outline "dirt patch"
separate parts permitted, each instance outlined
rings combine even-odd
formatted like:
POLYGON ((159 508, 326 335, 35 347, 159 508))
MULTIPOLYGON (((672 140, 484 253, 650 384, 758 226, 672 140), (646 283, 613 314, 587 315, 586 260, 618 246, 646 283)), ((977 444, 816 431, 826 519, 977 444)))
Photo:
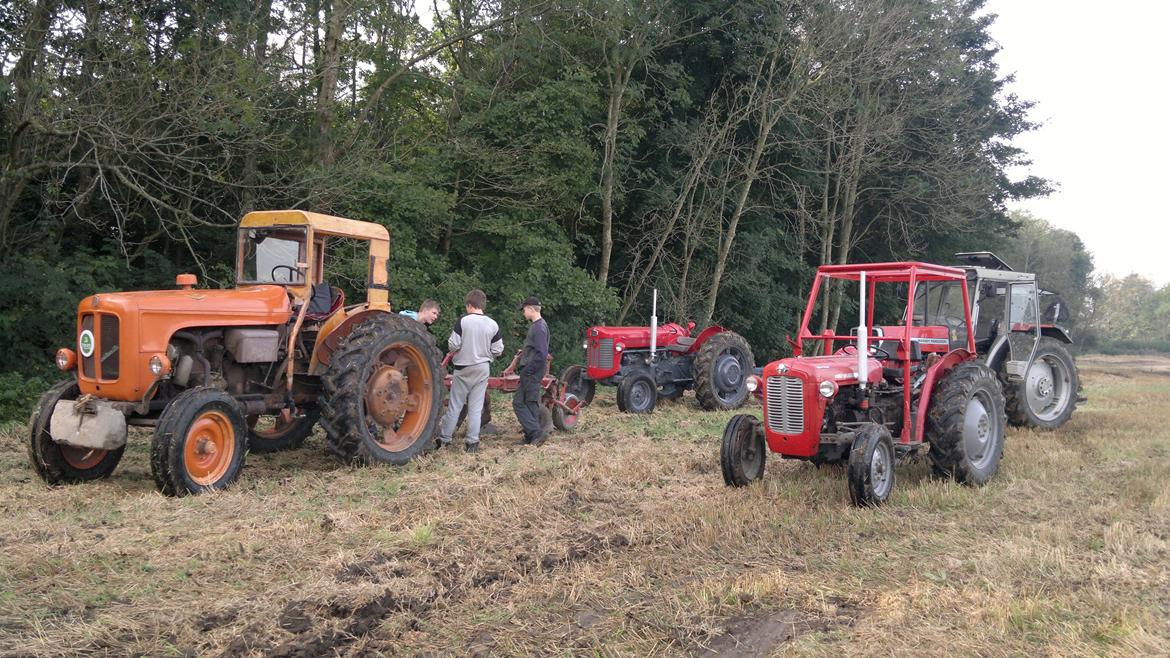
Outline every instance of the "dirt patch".
POLYGON ((715 637, 703 648, 696 651, 695 656, 719 656, 723 658, 745 658, 771 655, 776 647, 793 640, 806 633, 825 631, 833 625, 832 621, 810 616, 795 610, 781 610, 755 613, 732 618, 725 625, 724 633, 715 637))

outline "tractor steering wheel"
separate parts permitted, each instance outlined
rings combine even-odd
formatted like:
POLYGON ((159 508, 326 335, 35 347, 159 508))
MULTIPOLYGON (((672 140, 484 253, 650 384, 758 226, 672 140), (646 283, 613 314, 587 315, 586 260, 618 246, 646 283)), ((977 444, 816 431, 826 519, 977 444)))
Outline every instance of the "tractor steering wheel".
MULTIPOLYGON (((868 345, 869 356, 878 360, 890 360, 893 356, 882 348, 874 345, 868 345)), ((857 354, 857 345, 847 345, 840 350, 845 354, 857 354)))
POLYGON ((286 282, 293 282, 294 279, 298 272, 296 268, 292 266, 283 264, 280 264, 273 267, 270 273, 270 279, 274 282, 276 282, 276 271, 280 269, 288 269, 290 273, 286 282))

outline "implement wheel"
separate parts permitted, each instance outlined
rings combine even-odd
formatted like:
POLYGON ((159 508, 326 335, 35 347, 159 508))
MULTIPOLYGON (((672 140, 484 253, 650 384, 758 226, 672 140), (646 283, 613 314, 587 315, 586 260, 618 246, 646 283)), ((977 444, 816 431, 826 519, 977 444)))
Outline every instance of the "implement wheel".
POLYGON ((345 464, 365 464, 377 462, 401 465, 434 447, 434 438, 443 409, 443 378, 440 366, 441 356, 431 341, 424 337, 415 320, 391 314, 380 314, 362 322, 340 342, 322 379, 321 424, 326 433, 327 449, 345 464))
POLYGON ((563 369, 559 379, 560 401, 564 406, 559 404, 552 407, 552 422, 557 429, 563 431, 574 431, 579 421, 581 409, 589 403, 592 399, 596 384, 585 376, 585 369, 577 364, 563 369))
POLYGON ((30 462, 37 474, 47 483, 53 485, 78 483, 108 477, 118 465, 126 446, 111 450, 95 449, 59 444, 52 440, 49 428, 51 418, 57 402, 63 400, 76 400, 80 394, 78 384, 73 380, 66 380, 55 385, 42 395, 29 421, 29 435, 27 450, 30 462))
POLYGON ((248 433, 248 451, 254 453, 269 453, 300 448, 313 431, 321 412, 315 408, 307 408, 301 416, 293 416, 290 410, 286 409, 275 415, 251 415, 247 417, 248 433))
POLYGON ((157 487, 165 495, 180 496, 224 489, 238 479, 244 465, 247 442, 247 424, 240 405, 227 393, 214 388, 200 387, 183 391, 167 404, 159 418, 151 448, 151 471, 157 487))
POLYGON ((763 426, 757 417, 747 414, 738 414, 731 419, 725 428, 721 444, 720 459, 724 481, 728 486, 743 487, 763 477, 767 451, 763 426))

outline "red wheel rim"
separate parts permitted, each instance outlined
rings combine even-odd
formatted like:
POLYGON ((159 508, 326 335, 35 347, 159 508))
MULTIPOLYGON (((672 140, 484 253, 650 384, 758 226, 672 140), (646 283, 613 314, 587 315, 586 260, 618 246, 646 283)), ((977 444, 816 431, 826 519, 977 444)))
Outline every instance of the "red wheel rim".
POLYGON ((230 467, 236 447, 235 433, 230 420, 224 413, 217 411, 208 411, 197 417, 188 432, 184 446, 184 464, 191 481, 202 486, 210 486, 220 480, 230 467))
POLYGON ((59 448, 64 459, 72 468, 79 470, 88 470, 98 465, 107 454, 107 450, 63 445, 59 444, 59 448))

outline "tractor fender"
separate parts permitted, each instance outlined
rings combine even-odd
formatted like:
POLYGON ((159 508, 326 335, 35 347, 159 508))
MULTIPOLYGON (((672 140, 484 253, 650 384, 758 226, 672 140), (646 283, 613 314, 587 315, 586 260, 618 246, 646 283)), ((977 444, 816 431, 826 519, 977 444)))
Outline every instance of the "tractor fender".
POLYGON ((944 356, 928 370, 922 386, 913 428, 913 441, 919 442, 923 440, 926 418, 933 390, 941 376, 959 364, 976 359, 975 355, 962 348, 951 351, 944 356))
POLYGON ((998 372, 1003 363, 1008 357, 1010 353, 1010 346, 1007 336, 1000 336, 994 342, 982 359, 992 370, 998 372))
POLYGON ((1074 342, 1066 329, 1058 325, 1041 325, 1041 332, 1042 336, 1052 338, 1066 344, 1071 344, 1074 342))
POLYGON ((344 313, 335 313, 322 327, 317 337, 309 365, 309 373, 313 375, 320 375, 329 364, 331 355, 337 347, 340 340, 349 335, 358 324, 371 317, 382 314, 390 314, 390 311, 382 309, 371 309, 363 304, 344 313))
POLYGON ((728 331, 720 325, 711 325, 703 330, 696 338, 685 353, 688 354, 696 353, 708 339, 717 334, 728 331))

